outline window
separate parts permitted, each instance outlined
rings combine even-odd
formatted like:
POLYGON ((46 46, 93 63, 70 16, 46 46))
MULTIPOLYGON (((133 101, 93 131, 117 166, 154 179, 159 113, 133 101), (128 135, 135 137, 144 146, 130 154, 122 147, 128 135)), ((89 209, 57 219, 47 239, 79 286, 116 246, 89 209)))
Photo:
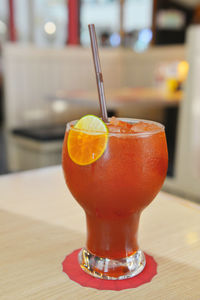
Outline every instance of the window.
MULTIPOLYGON (((66 42, 67 36, 67 23, 68 15, 66 1, 67 0, 13 0, 14 10, 14 16, 17 40, 19 42, 33 42, 37 45, 42 46, 64 46, 66 42)), ((7 0, 0 0, 0 41, 5 42, 9 37, 8 31, 9 11, 9 4, 7 0)))
POLYGON ((122 44, 128 47, 132 47, 139 51, 146 49, 150 42, 152 37, 151 27, 152 23, 152 12, 153 0, 124 0, 123 9, 120 5, 120 1, 112 0, 81 0, 81 7, 80 21, 81 27, 81 44, 87 47, 90 43, 87 24, 94 23, 95 25, 98 39, 101 46, 111 46, 116 47, 122 44), (120 31, 120 26, 123 30, 123 40, 121 40, 120 31), (121 8, 123 12, 121 21, 120 18, 121 8))
POLYGON ((7 40, 8 38, 8 1, 6 0, 0 0, 0 9, 1 7, 0 12, 0 43, 1 43, 7 40))
POLYGON ((88 30, 88 24, 95 24, 96 31, 99 41, 100 45, 105 46, 110 46, 110 39, 109 39, 112 34, 119 34, 120 24, 119 20, 120 16, 120 8, 119 1, 113 0, 83 0, 81 1, 80 24, 81 27, 80 34, 81 45, 87 46, 90 44, 90 40, 88 30))
POLYGON ((37 45, 61 46, 66 43, 67 35, 67 11, 66 0, 34 0, 34 14, 33 18, 34 22, 34 31, 33 36, 34 40, 37 45))

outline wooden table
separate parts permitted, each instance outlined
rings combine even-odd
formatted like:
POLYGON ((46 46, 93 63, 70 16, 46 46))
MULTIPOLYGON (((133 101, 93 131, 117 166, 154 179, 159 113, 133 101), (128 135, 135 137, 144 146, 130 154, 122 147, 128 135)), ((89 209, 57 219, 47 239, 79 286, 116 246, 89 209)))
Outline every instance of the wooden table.
POLYGON ((68 279, 67 275, 62 272, 62 262, 65 256, 73 250, 84 245, 85 237, 85 223, 83 211, 73 199, 65 185, 61 168, 59 166, 8 175, 0 176, 0 286, 0 300, 64 300, 68 299, 81 300, 85 299, 90 300, 98 299, 121 300, 130 299, 151 300, 200 300, 200 294, 200 207, 190 202, 162 192, 158 195, 156 200, 143 212, 139 234, 140 247, 154 257, 158 264, 158 273, 151 282, 135 289, 131 289, 118 292, 114 291, 103 291, 82 287, 68 279))
MULTIPOLYGON (((166 92, 162 90, 155 88, 151 87, 147 88, 133 88, 125 87, 123 88, 106 90, 106 100, 108 109, 115 109, 121 106, 130 105, 128 106, 135 104, 139 105, 163 107, 174 107, 178 106, 183 97, 183 91, 170 92, 166 92)), ((53 100, 58 99, 62 99, 67 101, 71 104, 95 105, 98 106, 98 95, 97 90, 93 91, 75 90, 73 91, 58 91, 56 95, 50 98, 53 100)))

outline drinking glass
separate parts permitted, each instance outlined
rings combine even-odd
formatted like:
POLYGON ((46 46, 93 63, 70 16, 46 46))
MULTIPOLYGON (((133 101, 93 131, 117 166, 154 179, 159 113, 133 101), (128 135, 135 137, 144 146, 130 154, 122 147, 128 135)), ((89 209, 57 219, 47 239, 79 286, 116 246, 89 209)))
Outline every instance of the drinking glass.
MULTIPOLYGON (((150 130, 136 133, 108 132, 108 143, 104 153, 99 159, 92 163, 84 166, 74 163, 71 159, 68 153, 67 144, 68 134, 70 130, 75 130, 73 127, 76 121, 68 122, 63 145, 62 163, 66 184, 76 200, 85 211, 87 227, 87 239, 85 247, 81 250, 78 257, 81 268, 88 273, 95 277, 105 279, 123 279, 132 277, 140 273, 145 268, 145 256, 142 250, 139 248, 137 235, 140 217, 143 210, 155 197, 159 191, 164 181, 166 175, 168 163, 168 154, 164 126, 158 123, 150 121, 142 120, 150 130)), ((141 120, 131 119, 120 119, 133 125, 141 120)))

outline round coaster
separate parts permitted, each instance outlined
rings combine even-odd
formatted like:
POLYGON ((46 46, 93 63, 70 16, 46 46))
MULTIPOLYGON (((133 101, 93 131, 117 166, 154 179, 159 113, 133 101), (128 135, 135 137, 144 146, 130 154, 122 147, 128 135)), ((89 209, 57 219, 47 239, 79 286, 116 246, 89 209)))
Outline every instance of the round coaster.
POLYGON ((66 257, 62 264, 63 266, 63 272, 66 273, 71 280, 85 287, 93 288, 101 290, 113 290, 117 291, 125 289, 135 288, 146 283, 150 282, 157 273, 157 264, 153 257, 145 253, 146 265, 144 269, 141 273, 136 276, 132 278, 121 280, 105 280, 96 278, 84 272, 79 265, 78 260, 78 254, 81 249, 77 249, 70 254, 66 256, 66 257))

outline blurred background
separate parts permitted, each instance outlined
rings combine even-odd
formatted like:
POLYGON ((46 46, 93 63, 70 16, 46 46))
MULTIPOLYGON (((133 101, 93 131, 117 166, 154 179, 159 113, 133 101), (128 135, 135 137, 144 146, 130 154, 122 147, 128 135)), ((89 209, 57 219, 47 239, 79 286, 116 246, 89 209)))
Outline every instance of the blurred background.
POLYGON ((200 65, 200 1, 196 0, 68 0, 0 0, 0 174, 4 174, 60 164, 63 138, 67 122, 89 113, 99 115, 98 100, 88 29, 88 23, 95 23, 99 47, 109 116, 126 117, 148 119, 161 122, 165 125, 169 152, 169 162, 168 175, 163 189, 181 196, 200 201, 200 91, 199 87, 200 65))

